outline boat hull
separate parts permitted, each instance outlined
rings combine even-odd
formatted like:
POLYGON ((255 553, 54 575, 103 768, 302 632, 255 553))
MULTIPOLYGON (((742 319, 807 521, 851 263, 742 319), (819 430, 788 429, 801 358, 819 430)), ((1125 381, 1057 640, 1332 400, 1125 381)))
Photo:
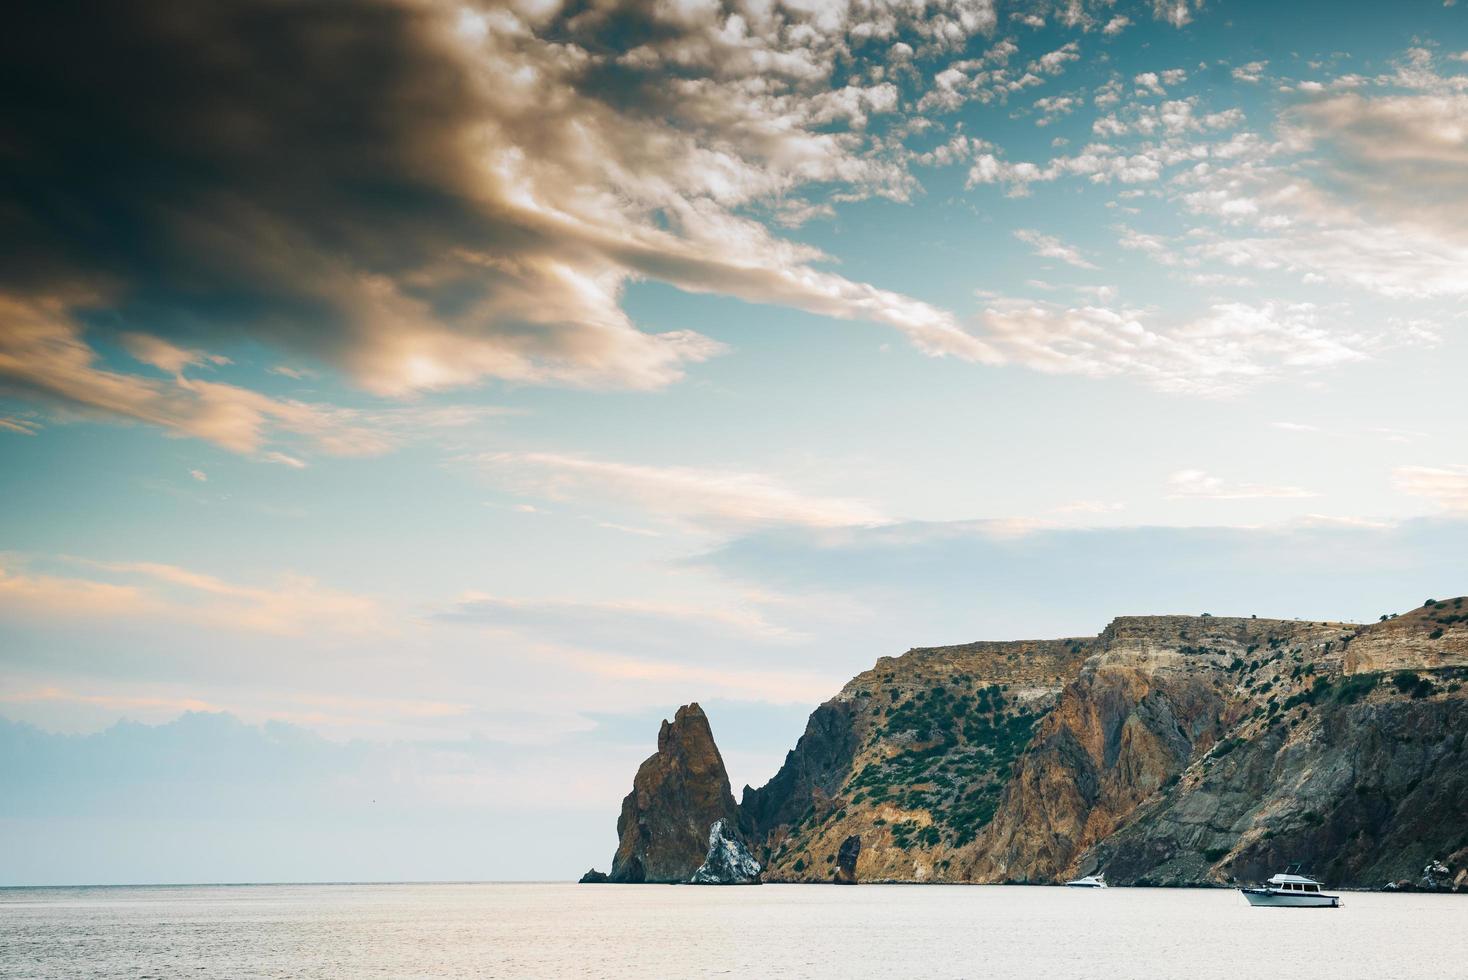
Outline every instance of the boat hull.
POLYGON ((1240 889, 1251 906, 1266 907, 1327 908, 1338 908, 1340 904, 1339 897, 1320 893, 1303 893, 1281 892, 1270 889, 1247 889, 1240 889))

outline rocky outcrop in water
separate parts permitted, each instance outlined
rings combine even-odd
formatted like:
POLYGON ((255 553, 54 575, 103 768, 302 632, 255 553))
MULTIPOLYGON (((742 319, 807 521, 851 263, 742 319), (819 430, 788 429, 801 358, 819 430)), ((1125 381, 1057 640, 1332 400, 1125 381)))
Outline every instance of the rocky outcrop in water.
POLYGON ((851 835, 843 841, 837 853, 832 882, 838 884, 853 885, 858 882, 856 870, 861 850, 861 839, 859 835, 851 835))
POLYGON ((703 863, 688 881, 693 884, 720 885, 760 884, 761 866, 751 855, 741 840, 731 834, 732 825, 720 820, 714 823, 709 832, 707 853, 703 863))
MULTIPOLYGON (((1263 878, 1295 862, 1339 887, 1465 887, 1468 850, 1468 602, 1459 597, 1368 625, 1198 616, 1121 617, 1095 638, 975 644, 910 651, 857 676, 817 711, 779 772, 763 788, 746 788, 737 824, 769 881, 1056 881, 1102 869, 1114 884, 1224 883, 1263 878), (1442 863, 1422 884, 1425 866, 1442 863)), ((701 796, 714 800, 724 782, 721 764, 701 796)), ((640 803, 638 827, 662 826, 640 803)), ((655 833, 638 837, 645 852, 660 846, 655 833)))
POLYGON ((672 722, 663 721, 658 737, 657 752, 642 763, 635 777, 632 790, 624 800, 617 826, 619 845, 612 862, 611 881, 627 883, 686 882, 702 864, 707 853, 709 827, 722 820, 730 827, 738 827, 738 809, 731 793, 726 771, 705 714, 696 702, 678 709, 672 722))
POLYGON ((587 884, 608 883, 612 879, 605 873, 592 868, 585 873, 578 881, 579 884, 587 884))

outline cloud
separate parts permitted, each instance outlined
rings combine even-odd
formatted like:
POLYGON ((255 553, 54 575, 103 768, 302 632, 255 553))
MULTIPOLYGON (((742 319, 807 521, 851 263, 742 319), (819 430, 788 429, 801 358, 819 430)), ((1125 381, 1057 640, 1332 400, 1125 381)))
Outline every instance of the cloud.
MULTIPOLYGON (((1195 158, 1206 161, 1171 173, 1165 193, 1187 213, 1217 220, 1150 251, 1159 261, 1196 268, 1207 264, 1215 275, 1242 270, 1289 273, 1305 285, 1331 284, 1403 301, 1461 297, 1468 289, 1462 270, 1468 262, 1468 138, 1459 122, 1468 111, 1468 80, 1437 74, 1430 51, 1414 49, 1399 63, 1396 73, 1369 79, 1347 74, 1300 90, 1279 117, 1276 139, 1240 132, 1223 142, 1193 147, 1195 158)), ((1096 123, 1106 135, 1157 131, 1161 123, 1134 106, 1096 123)), ((1429 334, 1404 315, 1393 325, 1401 343, 1430 342, 1429 334)), ((1217 120, 1228 125, 1242 120, 1230 110, 1206 115, 1191 110, 1173 115, 1181 122, 1217 120)))
POLYGON ((1393 484, 1400 492, 1432 500, 1445 510, 1455 513, 1468 513, 1468 466, 1457 465, 1444 467, 1414 466, 1399 467, 1393 471, 1393 484))
POLYGON ((0 608, 7 608, 12 615, 37 616, 123 616, 144 615, 157 611, 157 603, 145 590, 135 585, 127 585, 30 572, 16 555, 0 555, 0 608))
POLYGON ((374 599, 326 587, 309 577, 291 573, 281 574, 273 585, 246 585, 167 563, 54 559, 50 562, 92 574, 57 574, 33 569, 36 562, 17 555, 0 555, 0 608, 8 618, 159 618, 237 631, 292 635, 322 632, 354 634, 372 633, 382 629, 382 614, 374 599))
POLYGON ((1152 0, 1152 7, 1155 18, 1166 22, 1175 27, 1181 28, 1192 21, 1194 13, 1201 10, 1204 5, 1203 0, 1152 0))
POLYGON ((609 600, 551 599, 523 599, 469 592, 450 606, 433 614, 434 620, 499 628, 525 629, 566 642, 583 643, 592 637, 598 645, 621 645, 635 649, 671 644, 686 653, 689 634, 699 634, 706 643, 710 634, 763 643, 789 643, 804 637, 768 620, 758 609, 747 607, 726 607, 635 599, 609 600))
POLYGON ((1300 104, 1285 116, 1288 136, 1304 147, 1327 154, 1330 177, 1349 198, 1392 223, 1407 222, 1436 231, 1463 243, 1468 241, 1462 230, 1468 221, 1468 131, 1461 122, 1468 117, 1468 86, 1435 75, 1423 80, 1426 90, 1409 94, 1366 94, 1355 92, 1328 96, 1300 104))
POLYGON ((1257 83, 1262 80, 1263 74, 1268 65, 1268 60, 1258 60, 1234 67, 1231 71, 1231 75, 1234 79, 1250 83, 1257 83))
POLYGON ((41 424, 31 419, 23 418, 0 416, 0 430, 31 436, 36 435, 42 428, 41 424))
POLYGON ((1292 486, 1283 486, 1244 482, 1231 482, 1197 469, 1176 471, 1168 479, 1169 496, 1176 498, 1196 498, 1226 500, 1253 499, 1297 499, 1319 496, 1315 492, 1292 486))
POLYGON ((208 482, 208 476, 204 471, 197 469, 193 469, 189 471, 191 478, 198 482, 208 482))
POLYGON ((152 365, 173 372, 172 378, 162 379, 104 368, 62 301, 23 302, 0 294, 0 384, 13 392, 90 416, 125 419, 159 426, 175 434, 203 439, 235 452, 253 454, 282 433, 303 439, 321 451, 338 455, 370 455, 386 451, 388 442, 370 428, 356 424, 351 414, 328 406, 273 398, 242 387, 183 375, 185 367, 221 360, 151 339, 128 338, 129 349, 152 365))
MULTIPOLYGON (((395 396, 498 378, 529 383, 638 388, 667 386, 723 346, 688 329, 643 332, 621 307, 626 284, 641 279, 897 328, 926 353, 982 360, 987 353, 941 308, 821 269, 825 254, 774 235, 754 214, 826 207, 816 196, 908 198, 916 188, 899 147, 869 132, 869 121, 898 109, 898 87, 886 80, 845 81, 852 53, 873 40, 907 38, 929 59, 997 26, 988 0, 943 0, 923 5, 882 2, 855 9, 619 3, 584 8, 523 4, 464 5, 443 0, 361 0, 329 5, 229 1, 185 8, 131 2, 75 17, 62 5, 35 6, 11 20, 9 36, 37 42, 7 48, 7 186, 28 188, 4 201, 0 289, 11 309, 50 303, 49 318, 65 323, 106 310, 108 322, 127 324, 127 349, 173 375, 201 364, 198 350, 243 336, 339 367, 370 392, 395 396), (91 283, 100 295, 79 296, 78 283, 91 283)), ((1048 71, 1065 60, 1064 48, 1039 60, 1048 71)))
POLYGON ((545 452, 508 452, 479 455, 473 459, 488 478, 518 492, 535 494, 555 499, 576 499, 630 505, 654 517, 714 530, 784 524, 823 527, 876 524, 888 520, 877 508, 857 500, 805 495, 766 475, 743 471, 640 465, 545 452))
POLYGON ((1150 94, 1161 95, 1165 94, 1165 90, 1162 86, 1158 72, 1144 72, 1136 75, 1133 80, 1139 94, 1150 94))
POLYGON ((261 457, 264 461, 286 466, 293 469, 304 469, 308 466, 304 461, 284 453, 273 451, 264 453, 261 457))
POLYGON ((1109 19, 1102 29, 1102 33, 1107 36, 1114 36, 1119 34, 1127 28, 1132 22, 1130 18, 1124 15, 1116 15, 1109 19))
POLYGON ((181 348, 163 339, 145 334, 128 332, 119 335, 119 342, 139 362, 153 366, 172 375, 181 375, 186 367, 205 365, 223 365, 231 363, 227 357, 212 355, 200 350, 181 348))
POLYGON ((1036 121, 1036 126, 1041 127, 1047 126, 1077 110, 1083 103, 1081 97, 1074 95, 1047 96, 1036 100, 1033 107, 1041 115, 1036 121))
POLYGON ((1068 307, 1031 301, 1005 300, 991 305, 981 316, 985 337, 1012 363, 1047 373, 1098 377, 1131 376, 1164 391, 1216 396, 1231 394, 1268 380, 1366 359, 1371 339, 1337 335, 1328 330, 1321 310, 1309 304, 1216 303, 1202 316, 1176 323, 1156 323, 1155 316, 1138 310, 1093 306, 1068 307))
POLYGON ((1059 238, 1029 229, 1020 229, 1013 232, 1016 238, 1034 247, 1034 254, 1042 257, 1056 259, 1081 269, 1095 270, 1097 267, 1083 256, 1077 249, 1062 242, 1059 238))

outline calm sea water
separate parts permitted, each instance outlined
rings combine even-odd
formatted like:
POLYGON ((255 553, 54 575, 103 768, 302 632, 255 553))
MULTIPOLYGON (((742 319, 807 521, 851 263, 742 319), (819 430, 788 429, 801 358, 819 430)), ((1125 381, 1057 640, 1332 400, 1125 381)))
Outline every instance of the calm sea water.
POLYGON ((7 978, 699 977, 708 976, 854 977, 1241 978, 1309 975, 1342 978, 1468 976, 1468 896, 1347 894, 1343 910, 1253 909, 1231 891, 942 886, 769 886, 742 888, 544 884, 392 884, 30 889, 0 889, 0 976, 7 978))

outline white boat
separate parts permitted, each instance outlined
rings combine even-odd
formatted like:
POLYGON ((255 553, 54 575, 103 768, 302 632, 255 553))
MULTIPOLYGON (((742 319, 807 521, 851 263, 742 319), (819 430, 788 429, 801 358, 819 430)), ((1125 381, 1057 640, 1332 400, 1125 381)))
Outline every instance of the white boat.
POLYGON ((1086 876, 1065 882, 1066 887, 1089 888, 1107 888, 1103 872, 1098 874, 1086 876))
POLYGON ((1251 906, 1321 908, 1340 908, 1340 897, 1322 893, 1320 883, 1308 877, 1293 873, 1275 874, 1263 886, 1240 888, 1251 906))

